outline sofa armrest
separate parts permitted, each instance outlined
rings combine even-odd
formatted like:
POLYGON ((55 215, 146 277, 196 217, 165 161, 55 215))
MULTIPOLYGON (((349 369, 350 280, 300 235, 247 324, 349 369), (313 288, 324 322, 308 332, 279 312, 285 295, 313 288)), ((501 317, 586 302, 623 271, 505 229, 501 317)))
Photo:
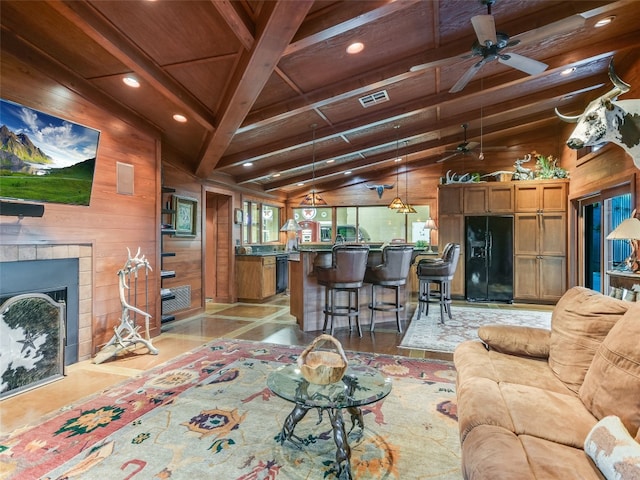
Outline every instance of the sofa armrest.
POLYGON ((548 358, 549 354, 550 336, 550 330, 538 328, 522 326, 496 325, 486 325, 478 328, 478 335, 488 348, 501 353, 539 358, 548 358))

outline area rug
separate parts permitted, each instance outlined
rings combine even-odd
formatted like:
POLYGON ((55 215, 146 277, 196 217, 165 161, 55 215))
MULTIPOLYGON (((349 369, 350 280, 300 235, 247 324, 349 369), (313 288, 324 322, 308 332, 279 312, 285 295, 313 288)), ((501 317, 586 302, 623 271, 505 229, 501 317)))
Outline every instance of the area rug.
MULTIPOLYGON (((217 340, 128 381, 68 407, 30 429, 0 437, 0 478, 21 479, 111 478, 256 480, 337 479, 335 461, 336 450, 328 415, 322 417, 312 410, 296 427, 295 433, 304 441, 301 448, 287 441, 281 445, 278 440, 284 422, 294 405, 274 395, 266 386, 267 376, 279 366, 295 362, 301 348, 234 340, 217 340)), ((460 453, 454 387, 455 370, 450 362, 415 359, 400 356, 348 353, 349 364, 370 365, 392 380, 392 391, 385 399, 363 408, 364 429, 355 428, 348 434, 353 479, 460 479, 460 453)), ((350 426, 349 415, 345 413, 348 431, 350 426)))
POLYGON ((437 352, 451 353, 455 350, 456 346, 466 340, 478 339, 477 331, 480 326, 489 324, 520 325, 542 328, 550 328, 551 320, 551 311, 527 310, 512 308, 491 308, 482 306, 474 307, 459 306, 453 305, 452 310, 452 320, 445 314, 444 325, 440 320, 440 312, 439 307, 431 307, 428 315, 422 314, 419 320, 417 309, 408 327, 399 347, 404 349, 423 350, 437 352))

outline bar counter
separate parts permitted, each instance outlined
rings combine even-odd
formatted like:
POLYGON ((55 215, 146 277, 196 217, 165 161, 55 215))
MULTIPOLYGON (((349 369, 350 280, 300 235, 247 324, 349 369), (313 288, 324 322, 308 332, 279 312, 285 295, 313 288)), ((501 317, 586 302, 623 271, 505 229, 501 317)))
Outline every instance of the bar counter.
MULTIPOLYGON (((325 288, 317 283, 315 266, 330 266, 332 262, 332 247, 323 245, 316 247, 301 247, 298 252, 289 253, 289 278, 290 312, 296 319, 301 331, 317 331, 322 330, 324 322, 323 310, 324 306, 325 288)), ((371 300, 371 284, 364 284, 359 293, 360 309, 359 321, 364 331, 370 327, 371 312, 368 306, 371 300)), ((368 265, 377 265, 382 263, 382 251, 380 247, 372 247, 369 252, 368 265)), ((394 295, 393 290, 377 287, 376 297, 378 301, 393 301, 394 295)), ((408 279, 406 286, 401 287, 400 292, 401 303, 405 305, 410 301, 411 283, 408 279)), ((395 322, 395 312, 377 312, 376 316, 377 322, 395 322)), ((335 328, 347 328, 348 320, 344 317, 336 317, 335 328)), ((425 254, 423 249, 416 249, 414 257, 425 254)), ((343 294, 337 294, 338 301, 343 302, 343 294)), ((406 323, 406 308, 401 314, 406 323)), ((413 267, 409 275, 415 275, 413 267)))

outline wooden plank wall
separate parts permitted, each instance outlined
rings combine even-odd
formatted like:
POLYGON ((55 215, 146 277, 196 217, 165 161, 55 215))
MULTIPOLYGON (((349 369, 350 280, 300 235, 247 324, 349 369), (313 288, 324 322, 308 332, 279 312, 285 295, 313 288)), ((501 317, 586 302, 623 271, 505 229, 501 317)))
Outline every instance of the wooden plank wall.
POLYGON ((157 205, 159 178, 156 171, 159 160, 159 141, 144 131, 136 128, 109 114, 69 90, 64 89, 52 79, 39 73, 10 55, 2 55, 0 88, 3 98, 99 130, 100 138, 91 203, 89 207, 46 204, 43 218, 25 218, 19 222, 16 218, 0 217, 0 241, 1 245, 34 243, 51 244, 85 243, 93 245, 93 352, 110 339, 121 314, 117 273, 127 259, 127 246, 134 254, 139 246, 149 260, 153 269, 149 276, 150 312, 153 316, 153 335, 159 332, 158 300, 159 282, 158 276, 159 264, 157 255, 158 229, 157 205), (116 161, 132 165, 134 169, 134 196, 116 194, 116 161))

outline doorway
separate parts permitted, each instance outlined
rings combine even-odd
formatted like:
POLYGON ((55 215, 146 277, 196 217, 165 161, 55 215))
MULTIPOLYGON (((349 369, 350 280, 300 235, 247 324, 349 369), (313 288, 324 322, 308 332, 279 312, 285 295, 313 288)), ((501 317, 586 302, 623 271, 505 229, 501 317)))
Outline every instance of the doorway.
POLYGON ((609 284, 606 272, 623 266, 625 260, 630 254, 630 246, 627 240, 607 240, 607 236, 612 231, 624 220, 631 216, 632 208, 632 194, 623 192, 629 189, 628 184, 626 189, 617 188, 579 199, 579 231, 582 232, 580 244, 578 249, 580 270, 579 284, 597 291, 604 293, 608 292, 609 284))
POLYGON ((206 194, 204 256, 204 294, 206 298, 218 303, 232 303, 235 292, 235 284, 233 268, 234 264, 233 230, 232 215, 233 197, 225 194, 207 191, 206 194))

